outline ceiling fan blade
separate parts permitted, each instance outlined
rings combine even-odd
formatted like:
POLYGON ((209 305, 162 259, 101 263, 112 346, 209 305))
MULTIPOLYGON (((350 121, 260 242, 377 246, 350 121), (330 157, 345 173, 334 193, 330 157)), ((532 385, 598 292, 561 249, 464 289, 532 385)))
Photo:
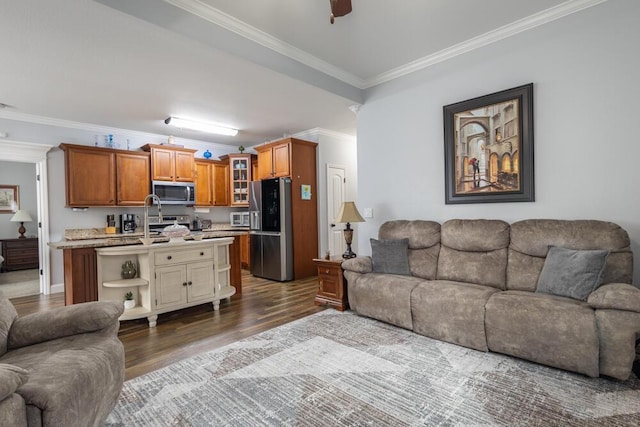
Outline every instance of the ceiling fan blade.
POLYGON ((351 12, 352 10, 351 0, 330 0, 332 16, 337 17, 343 16, 351 12))

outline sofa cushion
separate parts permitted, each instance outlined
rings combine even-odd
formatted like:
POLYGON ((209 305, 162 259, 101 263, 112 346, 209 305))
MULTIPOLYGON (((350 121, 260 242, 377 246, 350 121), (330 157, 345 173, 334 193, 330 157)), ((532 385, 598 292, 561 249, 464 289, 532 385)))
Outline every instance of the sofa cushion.
POLYGON ((0 298, 0 357, 7 352, 8 344, 9 331, 13 323, 17 317, 17 313, 14 306, 8 299, 4 298, 0 298))
POLYGON ((504 289, 506 282, 507 250, 509 243, 509 226, 506 222, 498 220, 449 220, 442 225, 441 236, 441 247, 438 259, 437 279, 484 285, 500 289, 504 289))
POLYGON ((384 239, 378 240, 371 238, 370 241, 372 249, 372 269, 373 273, 390 274, 410 275, 408 256, 408 239, 384 239))
POLYGON ((410 276, 379 274, 374 273, 366 274, 360 274, 350 271, 345 271, 344 275, 347 280, 349 305, 357 314, 373 318, 407 329, 413 329, 411 310, 411 292, 423 279, 410 276))
POLYGON ((549 246, 557 246, 576 250, 605 249, 611 252, 607 260, 602 283, 631 283, 633 271, 633 257, 630 247, 630 241, 627 232, 615 223, 592 220, 567 220, 533 219, 516 222, 511 225, 511 242, 509 248, 509 260, 507 270, 507 289, 535 291, 549 246))
POLYGON ((490 287, 457 282, 436 280, 423 282, 414 289, 411 296, 411 307, 413 315, 413 328, 416 333, 483 351, 487 351, 487 346, 484 322, 485 310, 485 305, 490 296, 499 290, 490 287))
POLYGON ((438 257, 440 248, 440 235, 441 225, 435 221, 413 220, 396 220, 383 223, 379 230, 379 239, 396 239, 409 238, 409 247, 408 254, 410 271, 412 275, 426 279, 431 280, 436 278, 438 257))
POLYGON ((595 312, 586 302, 552 295, 520 291, 504 291, 492 295, 486 305, 485 324, 488 348, 492 351, 503 353, 551 366, 585 374, 594 377, 599 376, 599 342, 595 316, 595 312))
POLYGON ((536 292, 552 294, 586 301, 589 295, 600 285, 609 252, 608 250, 574 250, 554 246, 550 248, 538 281, 536 292))

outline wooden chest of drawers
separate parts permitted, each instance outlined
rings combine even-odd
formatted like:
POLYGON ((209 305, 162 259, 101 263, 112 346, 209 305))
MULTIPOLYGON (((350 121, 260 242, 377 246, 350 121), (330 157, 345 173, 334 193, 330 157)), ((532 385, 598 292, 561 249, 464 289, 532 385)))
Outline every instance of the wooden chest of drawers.
POLYGON ((23 239, 6 239, 1 241, 2 251, 2 255, 5 259, 1 267, 2 271, 9 271, 39 268, 38 238, 25 238, 23 239))

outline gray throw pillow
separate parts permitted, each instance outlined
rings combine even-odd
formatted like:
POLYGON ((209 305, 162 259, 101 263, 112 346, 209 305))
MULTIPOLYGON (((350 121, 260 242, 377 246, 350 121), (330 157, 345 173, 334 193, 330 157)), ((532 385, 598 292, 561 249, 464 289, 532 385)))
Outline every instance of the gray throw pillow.
POLYGON ((536 292, 551 294, 586 301, 590 293, 600 286, 609 253, 609 250, 575 250, 552 246, 549 250, 541 273, 538 282, 536 292))
POLYGON ((377 240, 372 238, 370 239, 372 250, 372 272, 377 273, 407 275, 411 275, 408 258, 408 247, 409 239, 383 239, 377 240))

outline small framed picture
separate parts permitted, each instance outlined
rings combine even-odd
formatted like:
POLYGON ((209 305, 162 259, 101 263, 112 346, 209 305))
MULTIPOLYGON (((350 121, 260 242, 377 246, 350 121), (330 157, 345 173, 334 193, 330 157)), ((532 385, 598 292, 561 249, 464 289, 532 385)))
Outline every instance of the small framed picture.
POLYGON ((15 213, 19 208, 19 200, 18 185, 0 185, 0 213, 15 213))
POLYGON ((303 184, 302 186, 301 184, 301 196, 302 200, 311 200, 311 185, 307 185, 303 184))

